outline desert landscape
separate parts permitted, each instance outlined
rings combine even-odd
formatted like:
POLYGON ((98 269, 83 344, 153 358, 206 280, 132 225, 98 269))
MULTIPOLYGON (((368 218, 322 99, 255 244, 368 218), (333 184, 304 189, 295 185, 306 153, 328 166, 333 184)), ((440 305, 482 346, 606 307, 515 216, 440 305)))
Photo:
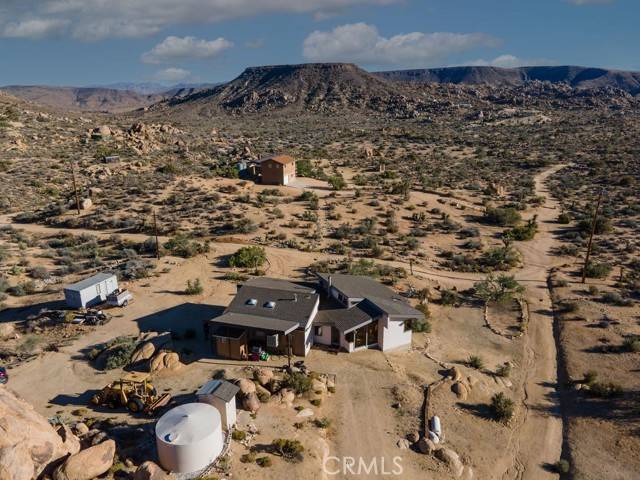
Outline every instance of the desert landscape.
POLYGON ((340 62, 247 67, 238 77, 225 83, 187 84, 164 90, 151 85, 139 88, 16 86, 0 89, 0 387, 0 480, 26 480, 283 478, 526 479, 626 480, 640 477, 640 73, 628 71, 561 66, 509 68, 482 66, 376 71, 340 62), (195 416, 171 417, 189 407, 195 416))

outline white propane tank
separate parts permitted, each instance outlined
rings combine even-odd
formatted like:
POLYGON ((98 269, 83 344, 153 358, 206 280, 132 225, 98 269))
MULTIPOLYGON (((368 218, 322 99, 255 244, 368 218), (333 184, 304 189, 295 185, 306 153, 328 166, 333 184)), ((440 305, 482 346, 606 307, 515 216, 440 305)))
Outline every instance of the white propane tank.
POLYGON ((438 444, 440 441, 439 437, 438 436, 435 432, 431 431, 429 431, 428 434, 429 440, 431 440, 434 444, 438 444))
POLYGON ((434 432, 438 437, 441 437, 442 435, 441 423, 439 417, 437 416, 433 416, 431 420, 431 428, 430 430, 434 432))

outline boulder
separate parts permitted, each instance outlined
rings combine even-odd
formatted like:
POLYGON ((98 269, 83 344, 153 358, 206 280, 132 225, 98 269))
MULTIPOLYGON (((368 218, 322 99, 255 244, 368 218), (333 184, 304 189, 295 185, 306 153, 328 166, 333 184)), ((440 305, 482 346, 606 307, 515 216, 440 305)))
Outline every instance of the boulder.
POLYGON ((52 427, 44 417, 34 411, 33 407, 5 387, 0 386, 0 479, 21 480, 29 480, 39 477, 49 465, 72 453, 78 445, 77 440, 67 428, 62 429, 64 438, 52 427))
POLYGON ((104 125, 98 127, 96 133, 97 133, 104 137, 108 137, 112 134, 111 130, 108 126, 104 125))
POLYGON ((314 392, 326 393, 327 389, 326 384, 318 379, 313 378, 311 382, 311 390, 314 392))
POLYGON ((81 209, 86 210, 90 209, 93 205, 93 200, 92 202, 91 198, 84 198, 80 201, 80 205, 81 209))
POLYGON ((58 434, 63 440, 63 444, 68 451, 71 455, 75 454, 79 452, 81 448, 80 441, 67 425, 60 425, 56 430, 58 434))
POLYGON ((79 422, 74 425, 74 429, 76 434, 81 436, 86 434, 90 431, 89 430, 88 426, 83 422, 79 422))
POLYGON ((271 394, 268 390, 260 385, 256 385, 256 393, 261 402, 266 402, 270 400, 271 394))
POLYGON ((281 402, 285 404, 292 404, 295 399, 295 393, 293 390, 287 389, 282 389, 280 393, 281 398, 281 402))
POLYGON ((420 437, 420 436, 419 432, 415 431, 408 433, 406 437, 411 443, 415 443, 419 441, 420 437))
POLYGON ((473 480, 475 477, 473 469, 469 466, 465 466, 463 470, 462 477, 461 475, 462 480, 473 480))
POLYGON ((456 382, 452 385, 451 390, 456 394, 458 398, 463 400, 467 398, 468 394, 468 390, 465 384, 461 382, 457 381, 459 382, 456 382))
POLYGON ((173 371, 178 370, 183 367, 183 365, 179 357, 178 353, 174 352, 168 352, 164 357, 163 361, 164 363, 164 367, 169 370, 173 371))
POLYGON ((14 324, 10 323, 4 323, 0 324, 0 340, 3 340, 8 339, 14 337, 15 333, 15 328, 14 324))
POLYGON ((397 443, 397 447, 401 449, 406 449, 410 448, 411 442, 409 442, 409 440, 402 438, 403 439, 399 439, 397 443))
POLYGON ((131 363, 136 363, 142 361, 148 360, 152 357, 156 350, 154 343, 150 341, 146 341, 138 346, 132 355, 131 359, 131 363))
POLYGON ((162 370, 165 366, 164 361, 164 357, 166 356, 166 352, 160 352, 150 359, 150 372, 154 372, 162 370))
POLYGON ((163 469, 153 462, 151 461, 146 461, 138 467, 133 476, 133 480, 168 480, 172 477, 166 473, 163 469))
POLYGON ((464 467, 460 459, 458 454, 454 451, 450 449, 445 448, 441 448, 435 452, 435 456, 444 463, 448 465, 452 472, 455 478, 461 477, 464 469, 464 467))
POLYGON ((69 457, 65 462, 56 469, 53 475, 53 480, 89 480, 103 474, 109 470, 113 464, 116 448, 116 443, 112 440, 108 440, 100 444, 89 448, 69 457))
POLYGON ((462 375, 459 369, 455 366, 454 366, 449 370, 449 375, 454 382, 458 382, 462 379, 462 375))
POLYGON ((243 408, 249 412, 254 413, 258 411, 260 407, 260 400, 255 392, 251 392, 244 397, 243 402, 243 408))
POLYGON ((433 443, 430 439, 423 437, 421 437, 416 444, 416 447, 421 453, 426 454, 432 454, 437 448, 434 442, 433 443))
POLYGON ((261 368, 254 371, 254 378, 264 387, 266 387, 274 377, 273 370, 265 368, 261 368))
POLYGON ((237 383, 237 385, 240 389, 241 395, 246 395, 257 392, 256 391, 256 386, 254 382, 249 379, 241 378, 237 383))

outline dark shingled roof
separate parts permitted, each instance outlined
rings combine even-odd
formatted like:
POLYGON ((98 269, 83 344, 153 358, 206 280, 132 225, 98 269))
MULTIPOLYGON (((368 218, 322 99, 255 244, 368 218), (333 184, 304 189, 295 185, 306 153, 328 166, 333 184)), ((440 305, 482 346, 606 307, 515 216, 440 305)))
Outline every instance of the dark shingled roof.
POLYGON ((364 301, 349 309, 342 307, 328 309, 319 311, 313 324, 324 325, 334 325, 341 333, 347 333, 357 328, 365 325, 371 322, 376 317, 380 315, 380 311, 366 301, 364 301))
POLYGON ((253 277, 243 284, 245 286, 250 286, 264 288, 301 293, 316 293, 315 289, 303 286, 286 280, 266 277, 253 277))
POLYGON ((260 287, 249 284, 243 284, 224 313, 230 313, 263 317, 298 323, 304 325, 311 315, 319 298, 318 294, 260 287), (265 306, 269 302, 275 302, 275 308, 269 308, 265 306), (254 306, 247 303, 252 299, 256 301, 254 306))
POLYGON ((224 324, 237 327, 251 328, 284 334, 290 333, 300 327, 301 323, 262 316, 239 313, 228 312, 209 321, 214 324, 224 324))
POLYGON ((422 318, 423 314, 409 305, 406 300, 391 289, 381 284, 377 281, 369 277, 336 273, 332 274, 324 273, 317 273, 315 274, 327 283, 330 275, 331 277, 331 284, 335 288, 351 299, 365 299, 374 304, 380 309, 392 316, 418 316, 422 318))

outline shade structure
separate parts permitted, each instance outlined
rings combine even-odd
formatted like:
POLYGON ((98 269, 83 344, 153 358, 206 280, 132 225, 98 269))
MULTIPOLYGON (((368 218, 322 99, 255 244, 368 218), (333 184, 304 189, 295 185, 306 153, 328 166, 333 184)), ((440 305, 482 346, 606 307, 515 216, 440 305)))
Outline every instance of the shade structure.
POLYGON ((178 473, 191 473, 201 470, 213 462, 222 453, 224 442, 220 412, 212 406, 204 403, 189 403, 177 407, 164 414, 158 421, 156 425, 156 441, 159 460, 162 466, 167 470, 178 473))

